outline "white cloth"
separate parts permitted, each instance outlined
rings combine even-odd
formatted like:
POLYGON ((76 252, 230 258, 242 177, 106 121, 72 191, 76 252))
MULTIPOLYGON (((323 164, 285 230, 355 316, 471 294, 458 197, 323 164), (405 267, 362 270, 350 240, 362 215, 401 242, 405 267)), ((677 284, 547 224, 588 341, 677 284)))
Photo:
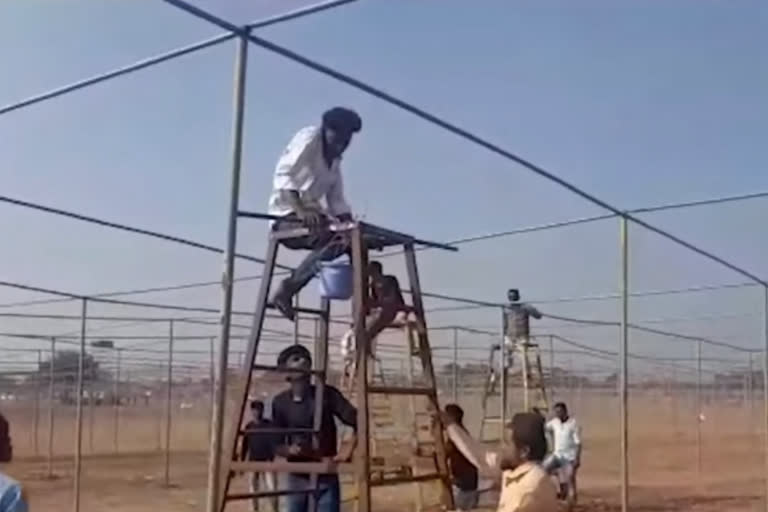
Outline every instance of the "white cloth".
POLYGON ((340 343, 340 350, 342 358, 346 361, 354 358, 355 350, 355 340, 354 329, 350 328, 342 337, 340 343))
POLYGON ((293 213, 292 206, 281 196, 283 191, 297 191, 301 199, 306 205, 314 207, 333 216, 349 214, 351 210, 344 196, 343 182, 340 166, 340 157, 336 159, 328 166, 323 155, 322 128, 311 126, 302 129, 293 137, 278 161, 273 178, 273 189, 269 202, 268 214, 283 216, 293 213))
POLYGON ((551 434, 553 438, 553 449, 552 453, 557 457, 566 461, 573 462, 577 459, 581 442, 581 434, 579 426, 574 417, 569 417, 564 423, 558 418, 554 418, 547 422, 546 427, 547 432, 551 434))
MULTIPOLYGON (((340 343, 340 351, 343 359, 348 361, 354 359, 356 351, 356 341, 354 328, 350 328, 342 337, 340 343)), ((370 341, 370 356, 375 358, 377 337, 376 337, 370 341)))

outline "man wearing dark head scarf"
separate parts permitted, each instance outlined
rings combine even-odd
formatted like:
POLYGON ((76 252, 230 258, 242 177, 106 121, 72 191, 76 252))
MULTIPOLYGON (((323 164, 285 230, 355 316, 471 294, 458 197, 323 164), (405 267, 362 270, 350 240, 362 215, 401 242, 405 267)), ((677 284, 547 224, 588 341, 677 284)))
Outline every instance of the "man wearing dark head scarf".
POLYGON ((348 242, 325 230, 317 229, 334 220, 343 222, 352 220, 351 210, 345 198, 340 162, 354 134, 362 129, 362 121, 358 114, 352 110, 342 107, 335 107, 323 113, 321 125, 303 128, 292 139, 278 161, 274 175, 272 192, 269 202, 269 214, 280 217, 272 226, 274 230, 294 228, 302 224, 312 229, 310 235, 282 240, 283 245, 294 250, 303 249, 312 251, 281 284, 271 300, 286 318, 293 320, 295 313, 292 306, 291 298, 311 280, 320 261, 330 261, 350 251, 348 242))
MULTIPOLYGON (((15 480, 0 471, 0 511, 5 512, 28 512, 28 504, 22 486, 15 480)), ((13 453, 9 427, 9 423, 1 413, 0 416, 0 463, 6 463, 11 461, 13 457, 13 453)))

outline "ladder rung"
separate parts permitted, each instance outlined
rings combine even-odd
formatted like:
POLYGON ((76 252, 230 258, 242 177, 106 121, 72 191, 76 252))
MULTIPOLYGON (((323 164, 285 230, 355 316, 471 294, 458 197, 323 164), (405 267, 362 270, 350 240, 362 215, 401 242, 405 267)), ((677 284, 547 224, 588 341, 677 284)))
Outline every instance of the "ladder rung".
POLYGON ((229 494, 225 497, 226 501, 234 501, 251 499, 256 498, 276 497, 288 495, 303 494, 309 494, 320 490, 309 488, 311 489, 291 490, 283 490, 267 491, 252 493, 233 493, 229 494))
POLYGON ((272 428, 262 428, 247 430, 248 429, 241 430, 237 433, 240 435, 259 433, 270 434, 299 434, 303 433, 310 434, 316 434, 320 431, 310 428, 282 428, 274 427, 272 428))
POLYGON ((427 481, 438 480, 444 478, 438 473, 432 473, 430 474, 423 475, 401 476, 381 479, 371 480, 370 483, 371 486, 382 486, 395 485, 407 483, 423 482, 427 481))
MULTIPOLYGON (((293 307, 293 310, 297 313, 301 313, 309 315, 315 315, 324 318, 326 317, 326 313, 322 310, 313 308, 301 307, 293 307)), ((271 302, 266 305, 268 309, 277 309, 275 305, 271 302)))
POLYGON ((353 464, 340 464, 329 460, 318 462, 291 462, 283 460, 275 461, 231 461, 228 466, 229 471, 256 472, 297 473, 316 473, 320 474, 349 472, 354 470, 353 464))
POLYGON ((317 375, 323 375, 325 372, 322 370, 314 370, 316 369, 307 370, 295 368, 291 368, 279 367, 271 365, 255 364, 252 367, 253 370, 268 371, 279 373, 285 373, 289 374, 294 373, 317 375))
POLYGON ((408 395, 417 395, 430 396, 434 394, 435 390, 431 388, 417 387, 382 386, 370 386, 368 389, 369 393, 374 394, 408 395))

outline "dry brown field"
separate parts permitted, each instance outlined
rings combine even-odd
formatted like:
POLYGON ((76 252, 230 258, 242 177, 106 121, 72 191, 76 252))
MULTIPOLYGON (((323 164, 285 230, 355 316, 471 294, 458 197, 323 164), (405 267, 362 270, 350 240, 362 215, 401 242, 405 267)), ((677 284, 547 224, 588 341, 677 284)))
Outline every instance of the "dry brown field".
MULTIPOLYGON (((659 391, 632 390, 630 400, 630 455, 631 509, 639 511, 743 511, 764 509, 765 454, 762 427, 762 401, 758 397, 751 403, 737 396, 705 396, 701 426, 701 467, 699 471, 697 419, 692 391, 682 391, 671 397, 659 391)), ((88 407, 84 414, 81 510, 85 512, 133 512, 155 510, 169 512, 199 511, 204 509, 207 459, 208 406, 204 402, 189 408, 173 407, 169 487, 164 485, 163 404, 127 406, 120 409, 118 452, 114 446, 114 415, 112 407, 94 407, 92 433, 88 407)), ((27 489, 33 512, 72 510, 73 486, 74 407, 56 406, 54 479, 47 479, 47 403, 41 403, 37 456, 34 441, 34 408, 30 403, 4 402, 1 409, 11 421, 16 460, 3 470, 20 480, 27 489)), ((564 390, 556 398, 568 401, 582 425, 584 441, 583 467, 579 476, 581 495, 579 510, 619 511, 619 435, 617 398, 602 391, 564 390)), ((412 509, 411 493, 401 487, 377 490, 374 495, 375 510, 390 512, 412 509)), ((471 420, 477 421, 479 396, 466 394, 459 397, 471 420)), ((489 493, 483 500, 492 508, 495 497, 489 493)), ((235 504, 227 510, 249 510, 244 504, 235 504)), ((476 432, 476 423, 468 426, 476 432)))

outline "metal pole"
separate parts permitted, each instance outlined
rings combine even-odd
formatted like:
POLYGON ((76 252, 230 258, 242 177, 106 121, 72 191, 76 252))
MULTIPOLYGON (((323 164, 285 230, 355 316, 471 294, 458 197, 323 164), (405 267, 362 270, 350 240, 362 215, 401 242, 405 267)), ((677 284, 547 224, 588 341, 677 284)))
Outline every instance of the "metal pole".
POLYGON ((754 376, 753 361, 752 352, 748 356, 748 390, 749 412, 749 432, 752 433, 754 426, 753 424, 754 420, 754 376))
POLYGON ((501 442, 504 442, 506 430, 507 404, 508 371, 507 364, 508 355, 506 345, 507 321, 506 310, 502 307, 502 332, 499 351, 500 355, 500 361, 499 365, 500 371, 499 379, 500 385, 500 416, 499 437, 501 442))
POLYGON ((74 468, 74 493, 73 512, 79 512, 80 506, 81 470, 82 442, 82 430, 83 410, 82 403, 84 387, 83 383, 84 375, 87 311, 87 299, 82 298, 80 344, 78 362, 77 387, 76 408, 75 441, 74 468))
POLYGON ((114 440, 113 438, 114 451, 117 455, 119 451, 119 431, 120 409, 120 387, 119 387, 121 372, 121 355, 122 349, 115 349, 116 355, 116 367, 113 394, 114 416, 114 440))
POLYGON ((39 432, 40 410, 40 386, 41 376, 39 371, 42 359, 42 351, 37 349, 37 366, 38 370, 34 377, 35 398, 34 403, 33 437, 34 454, 39 456, 39 432))
POLYGON ((53 452, 55 411, 54 407, 55 403, 55 362, 56 350, 55 346, 56 342, 56 338, 51 338, 51 343, 49 367, 48 418, 48 449, 47 472, 47 478, 51 479, 54 475, 53 470, 53 452))
POLYGON ((218 370, 215 402, 212 416, 213 430, 210 443, 206 512, 219 512, 220 475, 224 416, 226 401, 226 384, 233 292, 234 264, 237 236, 237 218, 239 205, 240 179, 242 159, 243 133, 246 91, 247 60, 249 43, 247 37, 240 37, 235 62, 233 98, 232 164, 229 211, 228 216, 227 243, 225 251, 225 267, 222 282, 222 294, 221 327, 219 337, 218 370))
POLYGON ((174 323, 174 321, 170 319, 169 324, 168 357, 166 397, 165 418, 165 449, 164 472, 164 483, 166 487, 170 486, 170 471, 171 441, 172 415, 172 382, 173 374, 172 370, 173 366, 174 323))
POLYGON ((554 372, 555 364, 554 341, 554 336, 550 335, 549 337, 550 361, 550 398, 554 404, 555 396, 555 389, 554 372))
MULTIPOLYGON (((89 395, 88 404, 88 411, 89 415, 88 420, 89 430, 88 428, 89 436, 89 451, 91 454, 95 453, 94 444, 94 435, 95 417, 94 409, 95 395, 94 391, 95 387, 95 379, 93 373, 93 363, 87 368, 88 390, 89 395)), ((95 358, 90 361, 95 361, 95 358)))
POLYGON ((764 469, 766 492, 765 508, 768 512, 768 287, 764 287, 764 339, 763 362, 763 390, 764 412, 764 425, 765 447, 765 471, 764 469))
POLYGON ((458 329, 454 327, 453 332, 453 364, 452 387, 452 399, 455 404, 458 400, 458 329))
POLYGON ((702 378, 702 341, 697 341, 697 363, 696 386, 696 412, 697 416, 696 420, 697 430, 697 477, 699 484, 701 484, 702 466, 702 402, 701 398, 702 378))
POLYGON ((215 397, 216 390, 215 383, 215 348, 214 350, 215 337, 211 337, 209 343, 209 373, 210 387, 209 410, 208 433, 209 440, 213 431, 213 416, 215 397))
MULTIPOLYGON (((299 345, 300 325, 300 316, 297 312, 295 319, 293 327, 293 345, 299 345)), ((294 305, 297 310, 300 308, 300 293, 297 293, 294 298, 294 305)), ((317 338, 314 339, 317 341, 317 338)))
POLYGON ((621 217, 620 224, 621 270, 620 290, 621 294, 621 338, 619 354, 619 368, 620 432, 621 468, 621 512, 628 512, 629 500, 629 472, 628 449, 628 353, 629 331, 629 269, 628 222, 626 217, 621 217))

